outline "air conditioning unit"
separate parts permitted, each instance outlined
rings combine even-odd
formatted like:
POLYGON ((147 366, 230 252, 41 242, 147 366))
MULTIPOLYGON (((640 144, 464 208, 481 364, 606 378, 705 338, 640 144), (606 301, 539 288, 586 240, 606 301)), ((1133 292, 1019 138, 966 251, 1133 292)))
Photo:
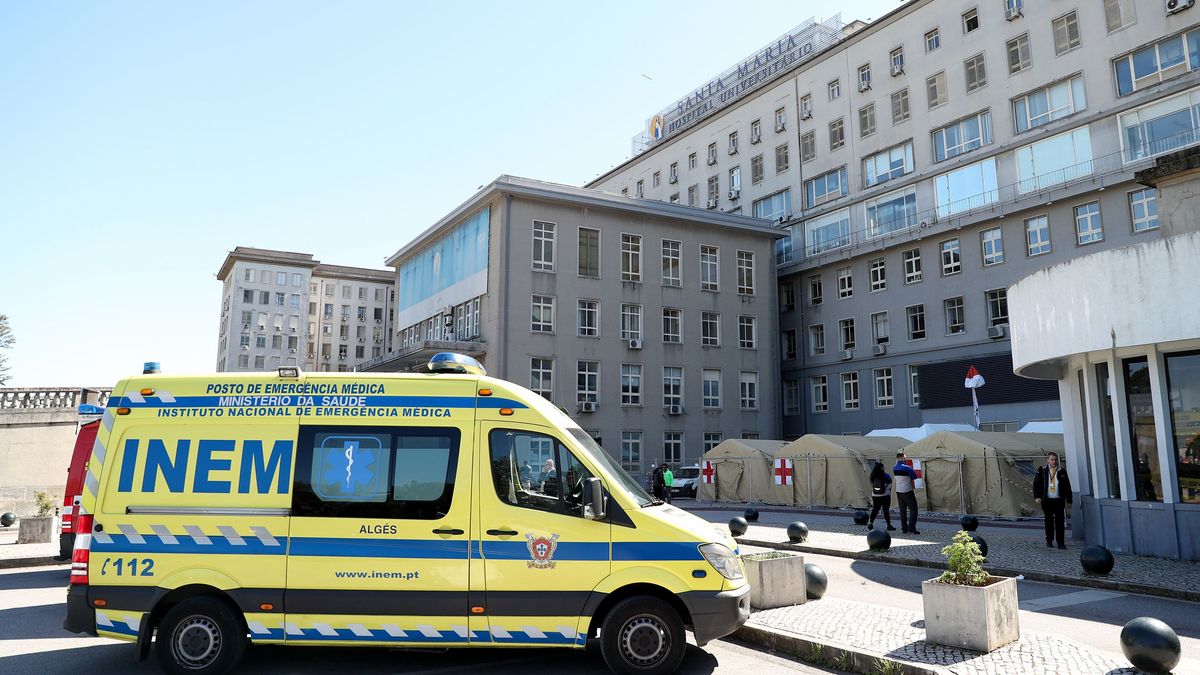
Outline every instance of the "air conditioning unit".
POLYGON ((987 328, 987 334, 989 338, 994 339, 1004 338, 1006 335, 1006 327, 1002 325, 998 326, 992 326, 987 328))
MULTIPOLYGON (((810 109, 802 109, 800 112, 800 120, 808 120, 812 118, 813 114, 810 109)), ((777 131, 783 130, 777 128, 777 131)))
POLYGON ((315 359, 315 356, 317 356, 313 353, 309 353, 307 357, 309 359, 315 359))
POLYGON ((706 208, 711 209, 715 209, 718 205, 718 198, 714 197, 708 199, 706 204, 706 208))
POLYGON ((707 160, 707 164, 711 166, 717 164, 717 157, 714 155, 710 155, 707 160))
POLYGON ((884 356, 887 352, 887 348, 886 344, 877 344, 872 347, 872 352, 874 356, 884 356))
POLYGON ((292 327, 291 326, 290 331, 294 333, 297 332, 297 328, 296 327, 292 327))
POLYGON ((640 339, 629 339, 627 344, 629 349, 634 350, 641 350, 643 347, 643 341, 640 339))
POLYGON ((683 414, 683 407, 680 405, 672 405, 667 407, 667 413, 674 416, 683 414))
POLYGON ((594 413, 597 408, 597 403, 589 401, 585 401, 579 404, 579 412, 584 413, 594 413))
POLYGON ((384 339, 380 338, 375 338, 374 341, 376 343, 382 343, 384 339))
POLYGON ((379 324, 383 321, 380 319, 375 319, 375 323, 378 324, 379 324))
POLYGON ((734 188, 729 191, 728 196, 729 200, 734 200, 739 199, 740 195, 740 188, 734 188))
POLYGON ((676 176, 670 176, 668 180, 669 184, 676 184, 678 181, 678 177, 676 176))
MULTIPOLYGON (((782 123, 776 122, 775 129, 776 133, 785 131, 786 125, 782 123)), ((811 117, 811 113, 809 113, 809 117, 811 117)), ((802 115, 802 119, 808 119, 804 118, 802 115)))
POLYGON ((297 350, 295 348, 291 348, 290 350, 289 348, 289 353, 293 354, 297 353, 297 350))
POLYGON ((245 324, 243 324, 243 330, 246 331, 250 330, 251 324, 247 323, 245 324))
POLYGON ((1183 11, 1190 8, 1195 4, 1195 0, 1166 0, 1165 5, 1166 13, 1169 15, 1183 11))
POLYGON ((867 91, 871 89, 870 82, 868 81, 859 81, 857 88, 858 92, 863 92, 867 91))
POLYGON ((359 337, 358 340, 360 343, 365 342, 365 337, 359 337))
POLYGON ((846 361, 844 360, 849 360, 853 358, 853 349, 848 349, 846 350, 842 350, 840 354, 841 360, 846 361))
POLYGON ((249 351, 249 346, 247 345, 242 345, 241 347, 242 351, 249 351))
POLYGON ((361 322, 365 322, 366 321, 365 317, 359 317, 359 321, 361 322))
POLYGON ((326 354, 324 355, 323 356, 324 360, 328 360, 330 359, 330 355, 326 354))
POLYGON ((339 354, 338 360, 341 361, 342 361, 346 360, 347 356, 343 354, 339 354))
POLYGON ((731 145, 728 149, 728 153, 729 155, 733 155, 737 154, 739 148, 735 145, 731 145))
POLYGON ((1020 9, 1015 7, 1010 7, 1005 9, 1005 20, 1010 22, 1022 17, 1023 15, 1020 9))
POLYGON ((896 77, 902 75, 904 71, 903 65, 893 65, 891 68, 891 76, 896 77))
POLYGON ((750 138, 750 143, 755 144, 761 142, 761 132, 756 134, 752 134, 750 138))

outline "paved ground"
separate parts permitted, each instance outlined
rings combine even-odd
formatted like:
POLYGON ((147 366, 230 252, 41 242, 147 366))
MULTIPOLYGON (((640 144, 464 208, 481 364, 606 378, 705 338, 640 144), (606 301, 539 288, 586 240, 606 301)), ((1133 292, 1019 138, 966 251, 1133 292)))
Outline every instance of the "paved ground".
POLYGON ((0 561, 27 558, 33 558, 54 556, 59 553, 59 545, 57 539, 53 543, 39 544, 16 544, 18 531, 16 524, 8 528, 0 528, 0 561))
MULTIPOLYGON (((62 631, 68 574, 68 566, 0 570, 0 673, 40 674, 45 673, 160 673, 154 661, 137 662, 133 645, 106 639, 77 636, 62 631)), ((423 675, 462 673, 495 673, 507 675, 570 672, 575 675, 608 673, 597 651, 577 652, 554 650, 472 650, 428 651, 369 648, 342 649, 320 648, 257 647, 249 649, 238 673, 342 672, 423 675)), ((702 649, 690 644, 680 673, 700 675, 710 673, 773 675, 835 673, 728 641, 715 641, 702 649)))
MULTIPOLYGON (((987 564, 995 567, 1062 576, 1084 576, 1079 561, 1080 543, 1068 541, 1066 550, 1046 547, 1040 523, 1018 526, 994 524, 984 520, 977 531, 989 545, 987 564)), ((854 525, 850 512, 840 515, 827 515, 802 511, 763 512, 757 525, 752 525, 744 538, 750 540, 772 542, 787 542, 786 523, 802 519, 810 528, 809 546, 846 551, 867 551, 866 527, 854 525)), ((1106 578, 1112 581, 1172 588, 1200 589, 1200 563, 1132 555, 1116 555, 1116 566, 1106 578)), ((945 561, 940 551, 959 528, 957 523, 918 522, 919 536, 902 535, 899 531, 892 532, 892 545, 888 556, 940 563, 945 561)), ((675 504, 715 523, 725 523, 741 511, 694 508, 682 500, 675 504)), ((883 527, 882 519, 876 525, 883 527)))

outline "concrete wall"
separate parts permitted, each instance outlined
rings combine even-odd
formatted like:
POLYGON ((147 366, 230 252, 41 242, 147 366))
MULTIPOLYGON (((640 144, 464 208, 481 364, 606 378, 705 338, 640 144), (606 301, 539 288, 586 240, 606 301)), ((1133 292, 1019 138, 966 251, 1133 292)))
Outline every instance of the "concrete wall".
POLYGON ((46 491, 56 505, 61 505, 65 487, 67 472, 78 426, 78 414, 73 410, 52 410, 0 411, 0 513, 15 512, 18 516, 33 515, 35 511, 34 492, 46 491))

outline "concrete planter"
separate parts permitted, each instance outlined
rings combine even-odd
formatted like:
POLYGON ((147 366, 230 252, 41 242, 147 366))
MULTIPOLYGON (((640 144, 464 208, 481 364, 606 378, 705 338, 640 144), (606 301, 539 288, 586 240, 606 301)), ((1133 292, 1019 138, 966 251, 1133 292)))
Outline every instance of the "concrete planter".
POLYGON ((52 541, 55 530, 54 524, 56 520, 54 516, 46 516, 42 517, 24 517, 19 520, 19 526, 17 544, 35 543, 48 543, 52 541))
POLYGON ((976 587, 947 584, 934 579, 922 583, 926 638, 928 642, 982 652, 990 652, 1019 638, 1018 600, 1016 579, 1004 577, 991 577, 987 586, 976 587))
POLYGON ((806 600, 806 580, 803 556, 785 552, 774 552, 763 554, 742 555, 742 560, 751 589, 750 600, 751 607, 758 609, 768 609, 803 604, 806 600))

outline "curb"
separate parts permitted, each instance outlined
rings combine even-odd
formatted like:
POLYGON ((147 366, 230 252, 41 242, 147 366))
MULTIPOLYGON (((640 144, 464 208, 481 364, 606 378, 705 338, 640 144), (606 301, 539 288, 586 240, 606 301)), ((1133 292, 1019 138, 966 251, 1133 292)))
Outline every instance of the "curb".
POLYGON ((43 556, 39 557, 12 558, 4 559, 0 559, 0 569, 7 569, 23 567, 62 565, 70 564, 70 560, 57 560, 52 556, 43 556))
POLYGON ((812 664, 830 666, 843 670, 861 673, 889 672, 898 675, 945 675, 948 671, 940 668, 899 660, 859 649, 838 644, 813 641, 796 634, 753 625, 747 623, 730 637, 734 639, 795 657, 812 664), (889 664, 888 668, 881 667, 883 663, 889 664))
MULTIPOLYGON (((1025 580, 1124 592, 1195 602, 1200 602, 1200 590, 1189 590, 1181 588, 1169 588, 1088 576, 1057 575, 1041 572, 989 566, 987 570, 994 575, 1014 577, 1023 575, 1025 580)), ((796 544, 743 538, 736 539, 740 544, 823 555, 942 570, 946 569, 943 563, 910 558, 905 558, 867 551, 849 551, 802 544, 796 544)))

